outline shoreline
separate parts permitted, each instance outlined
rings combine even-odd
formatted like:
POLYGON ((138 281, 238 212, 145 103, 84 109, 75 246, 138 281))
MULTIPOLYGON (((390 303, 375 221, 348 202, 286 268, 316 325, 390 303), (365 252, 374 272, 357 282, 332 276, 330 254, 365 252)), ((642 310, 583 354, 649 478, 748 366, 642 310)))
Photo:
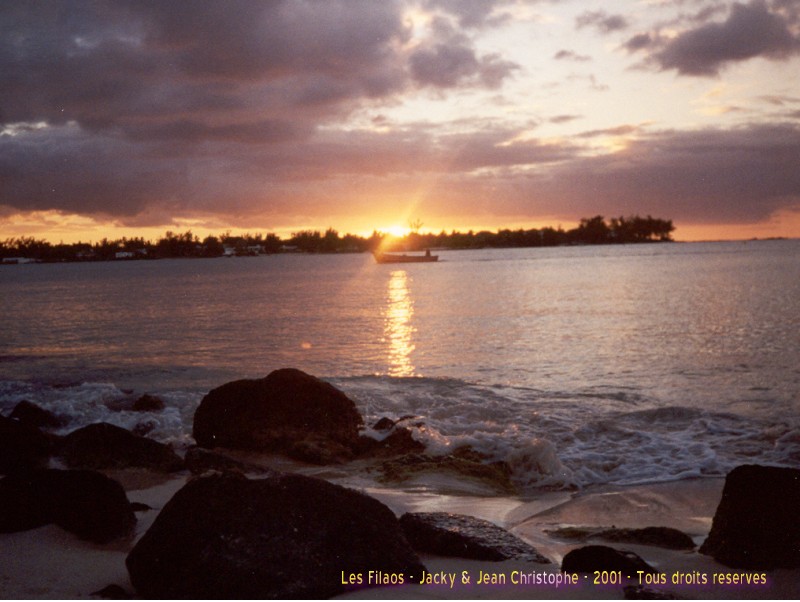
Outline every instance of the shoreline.
MULTIPOLYGON (((364 492, 384 503, 395 513, 448 511, 482 518, 506 528, 553 561, 547 565, 512 560, 492 562, 419 554, 430 575, 456 574, 458 583, 421 585, 412 584, 355 589, 340 595, 336 599, 459 599, 463 598, 622 599, 622 586, 593 584, 594 576, 581 576, 578 585, 520 584, 521 575, 531 575, 543 582, 558 571, 565 552, 588 543, 567 541, 549 532, 556 528, 576 526, 619 527, 648 525, 684 528, 698 545, 707 534, 725 480, 721 478, 703 478, 648 485, 608 487, 583 493, 549 492, 524 498, 513 496, 490 497, 440 494, 430 490, 410 490, 394 487, 369 487, 364 492), (498 583, 476 583, 493 577, 498 583), (460 580, 469 577, 469 585, 460 580)), ((29 531, 0 535, 0 593, 5 599, 88 598, 112 583, 133 592, 124 562, 128 552, 153 523, 160 510, 191 477, 183 473, 173 476, 154 475, 138 468, 107 473, 122 482, 131 501, 147 504, 152 509, 139 514, 135 534, 105 545, 90 544, 52 524, 29 531)), ((709 575, 753 572, 732 570, 695 551, 685 552, 645 545, 593 542, 635 552, 667 577, 667 585, 646 586, 688 598, 711 599, 752 598, 797 598, 800 594, 800 570, 768 571, 766 586, 676 585, 669 583, 677 574, 703 573, 709 575)), ((300 473, 311 472, 297 465, 300 473)))

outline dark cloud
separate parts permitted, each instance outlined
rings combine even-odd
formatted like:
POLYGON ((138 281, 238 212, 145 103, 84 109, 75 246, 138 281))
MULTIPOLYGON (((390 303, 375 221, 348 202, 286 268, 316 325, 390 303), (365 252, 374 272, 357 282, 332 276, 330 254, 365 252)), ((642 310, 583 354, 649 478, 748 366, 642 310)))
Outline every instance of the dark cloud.
POLYGON ((175 116, 208 124, 210 133, 223 122, 243 125, 261 119, 289 115, 314 122, 336 115, 365 98, 385 97, 404 89, 408 82, 403 57, 396 47, 409 36, 398 2, 373 2, 369 0, 310 2, 204 1, 187 6, 161 2, 72 3, 55 1, 47 2, 4 3, 0 8, 0 118, 5 123, 45 120, 51 123, 77 122, 86 127, 99 128, 149 121, 166 123, 175 116))
POLYGON ((650 33, 641 33, 633 36, 624 43, 622 46, 630 52, 635 52, 649 48, 656 44, 656 40, 650 33))
POLYGON ((505 22, 512 18, 507 13, 497 12, 496 8, 509 4, 509 0, 425 0, 423 6, 430 10, 441 10, 456 17, 460 26, 467 28, 477 28, 489 26, 496 26, 505 22))
POLYGON ((620 30, 626 29, 629 25, 627 19, 621 15, 610 15, 604 11, 587 11, 578 16, 575 21, 576 28, 581 29, 587 27, 592 27, 605 34, 620 30))
POLYGON ((795 169, 800 152, 800 126, 787 125, 751 126, 733 130, 711 129, 688 132, 663 132, 640 137, 630 143, 625 151, 592 157, 576 157, 548 171, 547 175, 527 180, 522 188, 519 182, 508 183, 505 197, 509 214, 533 213, 557 215, 569 215, 649 213, 682 222, 707 223, 744 223, 762 221, 783 207, 800 207, 800 170, 795 169))
POLYGON ((502 59, 500 55, 492 53, 478 57, 472 43, 467 36, 460 33, 441 17, 433 20, 431 38, 412 52, 408 60, 411 76, 418 85, 439 88, 452 88, 462 86, 481 86, 493 89, 498 88, 506 78, 511 76, 519 67, 516 63, 502 59))
POLYGON ((748 4, 734 3, 726 20, 721 23, 709 23, 684 32, 666 43, 665 47, 654 55, 654 59, 663 70, 674 69, 683 75, 704 76, 714 76, 727 64, 757 57, 779 60, 800 52, 800 40, 793 34, 785 17, 777 12, 772 12, 763 0, 755 0, 748 4))

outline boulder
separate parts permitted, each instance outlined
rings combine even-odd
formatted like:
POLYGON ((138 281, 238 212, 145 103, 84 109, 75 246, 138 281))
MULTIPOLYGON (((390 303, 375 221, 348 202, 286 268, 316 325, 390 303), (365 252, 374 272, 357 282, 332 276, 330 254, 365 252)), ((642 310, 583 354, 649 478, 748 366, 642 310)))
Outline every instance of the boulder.
POLYGON ((9 416, 11 418, 16 419, 21 423, 38 428, 57 428, 64 425, 64 421, 50 411, 46 410, 27 400, 23 400, 17 404, 9 416))
POLYGON ((730 567, 757 570, 800 567, 800 469, 751 465, 744 465, 735 468, 727 475, 721 500, 714 516, 710 532, 699 551, 730 567))
POLYGON ((639 570, 649 574, 659 573, 635 553, 628 551, 615 549, 607 546, 597 545, 590 545, 567 552, 563 559, 561 568, 562 572, 573 573, 591 573, 595 571, 622 571, 623 576, 633 578, 639 570))
POLYGON ((170 472, 183 469, 183 462, 170 447, 148 438, 138 436, 125 429, 106 423, 95 423, 72 432, 64 437, 59 448, 59 455, 69 467, 76 468, 105 469, 116 469, 132 467, 141 467, 161 472, 170 472))
POLYGON ((165 402, 158 397, 147 394, 144 394, 135 400, 132 407, 132 411, 138 411, 142 412, 149 411, 159 411, 165 409, 165 402))
POLYGON ((483 459, 455 453, 447 456, 434 456, 426 454, 410 453, 383 461, 377 468, 380 473, 377 479, 387 483, 401 483, 419 475, 442 473, 453 475, 461 479, 469 479, 483 484, 497 491, 507 493, 516 493, 517 489, 511 480, 511 471, 505 463, 486 463, 483 459))
POLYGON ((106 543, 130 533, 137 520, 121 484, 95 471, 42 469, 23 474, 7 476, 0 483, 0 532, 13 532, 31 529, 50 523, 54 523, 86 540, 98 543, 106 543))
POLYGON ((37 428, 14 419, 0 416, 0 474, 11 474, 17 472, 24 472, 39 467, 43 467, 51 454, 51 438, 37 428))
POLYGON ((488 521, 470 516, 440 512, 430 513, 406 513, 400 519, 400 524, 406 537, 414 549, 419 552, 480 560, 497 561, 512 559, 545 564, 549 564, 550 560, 540 554, 536 549, 506 530, 488 521))
POLYGON ((667 600, 682 599, 676 593, 666 590, 639 585, 628 585, 623 588, 623 595, 625 600, 633 599, 656 600, 667 600))
POLYGON ((361 493, 317 479, 295 474, 283 474, 263 479, 250 480, 233 472, 194 479, 185 485, 165 506, 153 524, 130 553, 126 561, 131 581, 140 596, 151 598, 260 598, 326 598, 343 592, 342 574, 363 573, 365 587, 369 571, 403 574, 406 583, 425 569, 402 534, 395 515, 382 503, 361 493))
POLYGON ((269 474, 275 474, 272 470, 243 462, 217 452, 198 447, 193 447, 186 451, 184 458, 184 462, 186 467, 192 474, 197 475, 212 471, 221 472, 226 472, 230 471, 244 473, 269 474))
POLYGON ((405 427, 391 427, 384 430, 389 432, 381 441, 365 435, 360 436, 357 451, 358 455, 369 457, 384 457, 418 453, 424 451, 426 445, 414 439, 411 430, 405 427))
POLYGON ((194 416, 193 435, 198 445, 206 448, 223 447, 249 450, 286 452, 295 444, 311 438, 315 440, 329 440, 350 451, 355 448, 362 419, 353 402, 344 393, 327 383, 296 369, 281 369, 273 372, 263 379, 233 381, 211 391, 204 397, 194 416))
POLYGON ((677 550, 693 550, 695 546, 691 537, 679 530, 667 527, 622 528, 610 527, 568 527, 547 531, 548 534, 567 540, 584 541, 595 539, 619 543, 629 543, 659 547, 677 550))

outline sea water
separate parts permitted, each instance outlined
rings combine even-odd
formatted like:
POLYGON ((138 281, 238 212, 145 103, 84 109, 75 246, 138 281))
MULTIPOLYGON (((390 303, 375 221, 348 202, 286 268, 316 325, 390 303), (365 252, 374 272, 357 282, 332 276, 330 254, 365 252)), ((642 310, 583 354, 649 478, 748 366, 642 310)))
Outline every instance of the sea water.
POLYGON ((436 454, 467 444, 512 466, 514 478, 523 488, 552 488, 665 481, 687 477, 723 475, 738 463, 800 466, 800 240, 442 251, 438 264, 377 265, 368 254, 313 255, 289 254, 257 257, 2 266, 0 272, 0 410, 6 414, 24 398, 65 417, 64 433, 97 420, 149 431, 149 436, 184 448, 191 445, 192 414, 206 392, 232 379, 261 377, 280 367, 296 367, 331 382, 354 400, 369 424, 382 416, 414 415, 414 435, 436 454), (126 411, 124 400, 143 393, 157 394, 168 403, 164 411, 144 413, 126 411))

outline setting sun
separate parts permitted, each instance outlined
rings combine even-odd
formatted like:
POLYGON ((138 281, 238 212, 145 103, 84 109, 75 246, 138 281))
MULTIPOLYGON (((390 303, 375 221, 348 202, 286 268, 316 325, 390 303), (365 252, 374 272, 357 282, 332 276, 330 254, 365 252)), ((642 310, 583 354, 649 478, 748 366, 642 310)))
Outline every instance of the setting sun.
POLYGON ((398 225, 393 225, 382 229, 382 231, 394 237, 401 238, 406 236, 411 232, 410 228, 398 225))

